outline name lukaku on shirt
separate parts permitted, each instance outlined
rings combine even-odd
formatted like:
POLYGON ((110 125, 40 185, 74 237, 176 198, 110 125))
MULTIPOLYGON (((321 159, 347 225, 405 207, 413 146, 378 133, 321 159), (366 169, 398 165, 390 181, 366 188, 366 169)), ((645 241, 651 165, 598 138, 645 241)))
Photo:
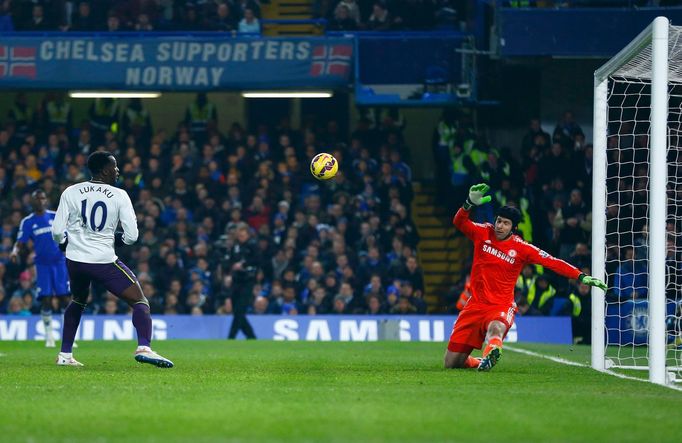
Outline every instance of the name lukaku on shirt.
POLYGON ((515 258, 511 257, 502 251, 498 250, 495 248, 487 244, 483 244, 483 251, 494 256, 502 259, 507 262, 511 264, 515 264, 515 258))
POLYGON ((113 191, 112 193, 110 189, 104 188, 101 186, 88 185, 83 187, 79 189, 80 194, 84 194, 92 192, 98 192, 103 194, 108 198, 113 198, 114 196, 113 191))

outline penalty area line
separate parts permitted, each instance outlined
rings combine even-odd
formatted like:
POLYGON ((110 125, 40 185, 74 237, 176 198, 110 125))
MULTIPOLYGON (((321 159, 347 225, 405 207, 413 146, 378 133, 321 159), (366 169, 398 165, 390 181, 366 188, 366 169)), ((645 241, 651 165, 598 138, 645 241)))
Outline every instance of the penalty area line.
MULTIPOLYGON (((548 355, 516 347, 506 345, 504 349, 514 352, 548 360, 558 363, 570 366, 582 367, 592 369, 590 365, 572 361, 561 358, 548 355)), ((605 370, 599 371, 600 372, 620 378, 629 380, 633 380, 648 383, 650 383, 649 380, 630 376, 622 374, 609 370, 605 370)), ((675 386, 670 384, 658 385, 671 389, 682 392, 682 387, 675 386)))

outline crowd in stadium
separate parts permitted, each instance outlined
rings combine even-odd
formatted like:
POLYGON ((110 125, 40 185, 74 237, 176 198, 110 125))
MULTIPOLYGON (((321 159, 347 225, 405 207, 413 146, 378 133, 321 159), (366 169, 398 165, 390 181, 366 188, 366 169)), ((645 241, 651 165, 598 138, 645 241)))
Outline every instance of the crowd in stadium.
POLYGON ((21 31, 71 31, 92 32, 105 31, 109 32, 124 31, 225 31, 245 33, 260 33, 260 2, 256 0, 218 1, 150 1, 142 0, 120 1, 103 0, 71 1, 50 0, 30 2, 26 1, 6 0, 0 6, 0 15, 9 19, 5 26, 21 31))
MULTIPOLYGON (((116 1, 106 0, 71 1, 55 0, 34 1, 4 0, 0 5, 1 26, 6 30, 12 29, 22 31, 164 31, 223 31, 239 33, 257 33, 261 31, 261 4, 268 1, 250 0, 183 1, 165 0, 146 1, 142 0, 116 1)), ((334 31, 372 30, 376 31, 399 30, 454 29, 459 21, 465 20, 467 2, 452 0, 379 0, 374 1, 356 0, 317 0, 313 5, 315 17, 328 19, 327 30, 334 31)))
MULTIPOLYGON (((410 217, 411 169, 403 158, 406 153, 400 123, 386 112, 373 123, 364 117, 350 137, 340 133, 337 121, 312 122, 299 131, 291 128, 286 118, 275 128, 257 124, 251 132, 234 122, 226 135, 217 131, 217 108, 201 93, 187 108, 186 117, 172 134, 153 130, 151 119, 139 98, 124 103, 111 99, 96 99, 90 109, 89 121, 75 126, 67 97, 49 93, 36 111, 28 105, 24 94, 19 94, 0 131, 0 211, 2 218, 0 260, 0 313, 22 314, 36 310, 32 255, 23 260, 9 260, 20 220, 30 212, 30 194, 37 188, 45 190, 52 209, 56 209, 61 191, 70 184, 88 179, 86 156, 102 148, 116 155, 121 173, 121 186, 131 195, 141 232, 137 245, 117 250, 137 275, 154 313, 177 314, 230 313, 234 277, 226 268, 237 230, 248 225, 257 260, 257 271, 250 275, 253 299, 249 310, 255 313, 294 314, 353 313, 425 313, 422 273, 415 258, 418 235, 410 217), (342 167, 333 181, 317 182, 307 168, 312 157, 323 149, 333 153, 342 167)), ((113 314, 128 308, 101 288, 95 288, 87 312, 113 314)))

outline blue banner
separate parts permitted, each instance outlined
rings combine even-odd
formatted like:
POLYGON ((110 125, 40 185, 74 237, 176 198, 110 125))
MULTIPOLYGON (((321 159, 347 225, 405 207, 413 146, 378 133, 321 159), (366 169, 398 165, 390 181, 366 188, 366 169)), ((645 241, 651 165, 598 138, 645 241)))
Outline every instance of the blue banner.
POLYGON ((463 43, 469 36, 456 33, 435 34, 420 34, 398 38, 377 33, 376 35, 359 37, 358 44, 358 76, 356 80, 364 84, 425 84, 437 77, 443 83, 457 84, 463 82, 467 82, 467 78, 462 78, 462 55, 456 51, 462 48, 463 43))
POLYGON ((223 36, 113 36, 75 36, 55 32, 50 37, 5 35, 0 43, 0 88, 96 89, 152 90, 159 91, 248 89, 272 89, 298 87, 345 87, 351 79, 353 55, 352 38, 227 38, 223 36))
MULTIPOLYGON (((620 303, 611 303, 607 305, 605 317, 605 324, 607 332, 607 345, 646 345, 648 342, 649 320, 648 300, 628 300, 620 303)), ((676 306, 675 303, 669 300, 666 304, 666 315, 670 317, 675 315, 676 306)), ((668 340, 672 339, 671 335, 668 340)))
MULTIPOLYGON (((249 319, 258 338, 275 340, 338 341, 368 341, 387 340, 441 342, 447 341, 456 317, 446 316, 298 316, 251 315, 249 319)), ((223 339, 227 337, 232 316, 178 316, 153 316, 153 338, 157 340, 180 339, 223 339)), ((568 344, 572 343, 571 320, 567 317, 518 317, 507 337, 508 342, 530 342, 568 344)), ((131 340, 137 337, 130 316, 83 316, 77 336, 77 340, 131 340)), ((0 316, 0 341, 29 340, 44 340, 44 326, 39 316, 0 316)), ((53 324, 54 339, 60 339, 61 321, 55 318, 53 324)))
POLYGON ((608 58, 614 55, 623 48, 643 30, 658 16, 667 16, 675 26, 682 24, 682 8, 645 8, 641 9, 595 8, 564 8, 560 9, 544 8, 502 8, 499 13, 500 52, 502 56, 552 56, 575 57, 601 57, 608 58))

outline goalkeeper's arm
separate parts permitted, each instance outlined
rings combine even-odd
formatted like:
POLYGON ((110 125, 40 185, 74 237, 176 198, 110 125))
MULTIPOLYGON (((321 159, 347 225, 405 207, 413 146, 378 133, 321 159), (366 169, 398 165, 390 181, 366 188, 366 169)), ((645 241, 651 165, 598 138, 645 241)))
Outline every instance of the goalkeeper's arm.
POLYGON ((531 263, 539 264, 569 279, 577 279, 581 282, 589 286, 597 287, 605 291, 607 290, 607 285, 598 278, 592 277, 580 272, 580 270, 574 266, 541 250, 534 245, 528 244, 527 248, 528 260, 531 263))
POLYGON ((483 195, 489 190, 489 186, 485 184, 479 184, 471 187, 469 191, 469 196, 455 216, 453 220, 454 226, 469 238, 474 240, 480 231, 480 235, 485 235, 486 229, 484 226, 473 222, 469 218, 470 209, 474 206, 480 205, 489 202, 492 197, 483 195))

